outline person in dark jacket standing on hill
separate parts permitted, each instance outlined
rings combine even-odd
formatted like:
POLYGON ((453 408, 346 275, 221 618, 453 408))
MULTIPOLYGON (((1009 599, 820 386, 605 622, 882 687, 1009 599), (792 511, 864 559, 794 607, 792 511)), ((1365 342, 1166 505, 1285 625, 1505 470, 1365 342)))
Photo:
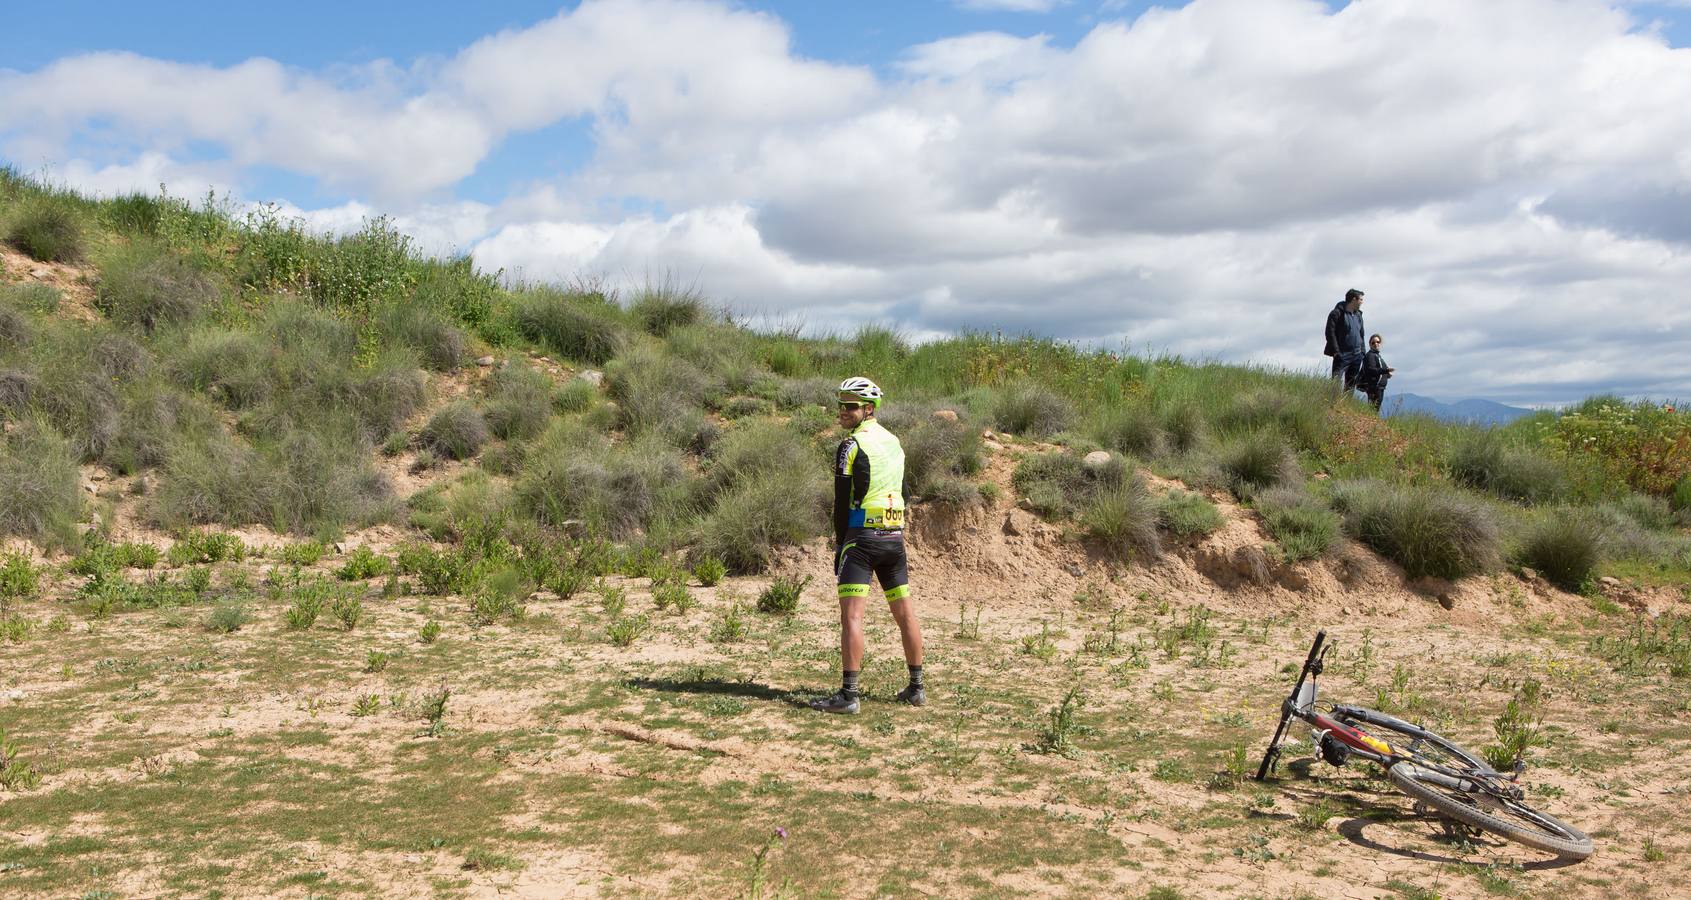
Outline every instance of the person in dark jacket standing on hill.
POLYGON ((1351 289, 1346 292, 1345 299, 1336 305, 1328 315, 1325 331, 1326 343, 1324 354, 1333 358, 1332 378, 1342 381, 1345 393, 1353 393, 1357 386, 1365 352, 1364 336, 1366 332, 1361 311, 1364 291, 1351 289))
POLYGON ((1381 409, 1384 392, 1387 382, 1395 370, 1387 365, 1379 352, 1383 342, 1380 334, 1374 334, 1369 339, 1369 347, 1363 359, 1358 385, 1373 406, 1377 411, 1381 409))

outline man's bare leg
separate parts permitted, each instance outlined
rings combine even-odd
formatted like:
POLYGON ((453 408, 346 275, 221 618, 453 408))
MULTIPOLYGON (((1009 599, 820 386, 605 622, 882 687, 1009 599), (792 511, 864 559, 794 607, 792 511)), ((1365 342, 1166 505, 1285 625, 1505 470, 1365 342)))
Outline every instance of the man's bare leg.
POLYGON ((923 641, 921 629, 913 601, 907 594, 889 602, 889 608, 900 631, 904 654, 910 674, 910 683, 895 698, 914 706, 925 706, 925 689, 923 679, 923 641))

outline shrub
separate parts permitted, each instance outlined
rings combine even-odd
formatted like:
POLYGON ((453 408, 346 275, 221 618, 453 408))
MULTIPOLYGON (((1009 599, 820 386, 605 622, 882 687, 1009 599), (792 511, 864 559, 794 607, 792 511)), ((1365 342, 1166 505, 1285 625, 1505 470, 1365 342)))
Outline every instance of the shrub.
POLYGON ((898 436, 905 455, 905 488, 908 493, 928 497, 932 492, 931 486, 937 480, 977 472, 981 467, 979 430, 959 418, 955 421, 934 417, 934 407, 903 404, 889 407, 877 416, 882 424, 898 436))
POLYGON ((655 584, 653 588, 653 601, 660 611, 672 609, 678 614, 686 614, 697 602, 685 584, 678 580, 665 580, 655 584))
POLYGON ((1676 526, 1675 517, 1669 501, 1662 498, 1630 492, 1613 503, 1611 507, 1615 514, 1649 531, 1662 532, 1670 531, 1676 526))
POLYGON ((36 260, 47 262, 76 262, 84 256, 86 240, 84 228, 78 212, 70 202, 59 198, 41 198, 24 203, 10 226, 6 241, 36 260))
MULTIPOLYGON (((510 364, 495 369, 488 381, 487 423, 495 435, 507 440, 526 440, 540 434, 545 428, 553 413, 552 382, 545 374, 525 364, 510 364)), ((577 381, 590 390, 592 385, 577 381)))
POLYGON ((41 417, 32 416, 18 423, 7 433, 0 433, 0 534, 29 538, 38 542, 71 543, 75 537, 75 524, 81 516, 82 497, 77 459, 69 442, 41 417))
POLYGON ((432 619, 425 622, 419 631, 419 641, 424 644, 432 644, 437 640, 441 632, 442 627, 438 621, 432 619))
POLYGON ((703 421, 702 404, 708 398, 721 395, 722 384, 692 364, 648 345, 631 350, 607 366, 605 383, 609 396, 617 403, 618 423, 632 435, 652 431, 673 446, 686 446, 698 432, 703 421))
POLYGON ((0 601, 18 598, 28 598, 34 596, 39 585, 38 571, 22 553, 7 553, 0 564, 0 601))
POLYGON ((1060 394, 1037 384, 1025 383, 1004 390, 995 397, 991 409, 991 417, 995 428, 1017 435, 1031 437, 1044 437, 1064 430, 1074 418, 1074 410, 1069 401, 1060 394))
POLYGON ((1162 455, 1170 442, 1160 419, 1150 407, 1140 404, 1130 404, 1106 412, 1094 428, 1093 435, 1102 447, 1128 455, 1146 458, 1152 458, 1162 455))
POLYGON ((812 576, 806 575, 802 579, 792 576, 779 576, 761 592, 756 602, 756 607, 759 612, 777 615, 791 615, 796 612, 804 590, 812 580, 812 576))
POLYGON ((1128 481, 1128 465, 1119 457, 1112 456, 1110 463, 1089 468, 1077 454, 1058 451, 1028 456, 1019 463, 1012 477, 1014 486, 1036 512, 1052 518, 1071 518, 1096 495, 1122 486, 1128 481))
POLYGON ((310 628, 316 621, 322 612, 326 597, 321 592, 309 592, 296 597, 292 605, 284 613, 284 625, 291 630, 304 630, 310 628))
POLYGON ((374 552, 367 546, 359 546, 348 555, 344 563, 335 573, 341 581, 361 581, 387 574, 390 569, 390 563, 388 559, 374 552))
POLYGON ((323 558, 328 552, 328 545, 321 541, 312 540, 283 545, 278 554, 278 558, 283 562, 289 565, 299 567, 306 567, 313 566, 323 558))
POLYGON ((737 481, 734 486, 716 497, 715 503, 694 528, 693 558, 700 559, 711 557, 721 560, 729 572, 742 575, 765 571, 776 547, 796 545, 824 531, 830 494, 819 466, 810 476, 786 472, 773 472, 737 481))
MULTIPOLYGON (((784 410, 794 410, 806 407, 822 407, 825 412, 835 404, 837 388, 839 380, 821 376, 802 379, 784 379, 774 398, 779 409, 784 410)), ((832 420, 831 414, 827 417, 832 420)))
POLYGON ((666 520, 679 508, 689 488, 688 477, 679 455, 672 449, 638 441, 610 448, 602 444, 583 446, 574 442, 567 429, 553 428, 531 456, 531 463, 513 488, 519 506, 544 523, 560 528, 569 520, 586 523, 592 532, 619 538, 629 536, 661 518, 666 520))
POLYGON ((726 566, 721 560, 714 557, 707 556, 698 560, 693 566, 693 574, 702 586, 710 587, 719 584, 726 574, 726 566))
POLYGON ((514 326, 524 338, 541 344, 565 358, 601 366, 619 355, 627 344, 626 330, 619 320, 615 309, 608 303, 591 295, 567 294, 551 289, 538 289, 517 295, 513 309, 514 326))
POLYGON ((221 433, 205 436, 187 436, 174 441, 166 448, 159 488, 152 496, 151 517, 159 524, 169 527, 218 523, 239 524, 263 521, 270 509, 270 500, 273 490, 270 473, 263 468, 258 454, 249 447, 221 433))
POLYGON ((419 303, 398 302, 385 305, 378 314, 381 331, 388 341, 415 351, 426 367, 436 372, 450 372, 462 365, 468 354, 466 338, 463 332, 444 317, 426 305, 419 303))
POLYGON ((361 620, 363 616, 363 608, 361 600, 354 596, 341 596, 335 598, 331 605, 331 612, 346 630, 353 630, 361 620))
POLYGON ((0 287, 0 308, 11 307, 47 314, 55 312, 61 303, 62 295, 58 289, 50 285, 36 282, 10 284, 0 287))
POLYGON ((1081 524, 1089 535, 1103 546, 1106 552, 1122 560, 1154 559, 1160 555, 1161 549, 1157 531, 1158 509, 1151 499, 1141 478, 1132 477, 1115 486, 1096 492, 1086 503, 1081 512, 1081 524))
POLYGON ((983 497, 975 484, 965 479, 952 477, 943 477, 931 482, 922 496, 924 500, 938 506, 956 510, 969 509, 981 504, 983 497))
POLYGON ((1673 489, 1670 500, 1670 507, 1676 513, 1683 513, 1691 509, 1691 473, 1678 480, 1673 489))
POLYGON ((647 333, 661 337, 670 334, 673 330, 698 323, 706 317, 706 311, 702 297, 690 290, 680 290, 668 285, 656 287, 646 287, 631 305, 630 311, 638 325, 647 333))
POLYGON ((160 225, 166 215, 170 201, 166 197, 149 195, 138 192, 132 192, 127 194, 111 198, 101 203, 100 212, 101 218, 116 231, 135 236, 151 237, 158 234, 160 225))
POLYGON ((1170 448, 1178 453, 1186 453, 1195 449, 1202 443, 1205 431, 1205 425, 1202 409, 1193 401, 1178 401, 1161 408, 1159 412, 1160 423, 1170 448))
POLYGON ((1221 527, 1225 520, 1218 508, 1205 497, 1193 492, 1176 490, 1165 495, 1155 504, 1158 521, 1167 529, 1177 534, 1188 537, 1206 535, 1221 527))
POLYGON ((755 421, 740 424, 731 430, 714 446, 706 458, 702 492, 708 497, 714 497, 741 483, 771 476, 802 480, 806 474, 814 474, 824 470, 824 464, 801 436, 775 422, 755 421))
POLYGON ((1537 516, 1522 533, 1515 557, 1520 564, 1534 569, 1555 585, 1569 591, 1581 591, 1592 578, 1601 559, 1605 531, 1593 518, 1576 508, 1560 508, 1537 516))
POLYGON ((774 405, 771 401, 756 397, 740 396, 732 398, 722 405, 721 411, 724 417, 730 419, 738 419, 754 416, 772 415, 774 411, 774 405))
POLYGON ((212 327, 193 330, 172 340, 178 347, 170 356, 169 365, 173 375, 181 385, 204 392, 218 403, 235 410, 251 408, 267 400, 276 387, 268 362, 270 351, 265 341, 258 335, 212 327))
POLYGON ((192 320, 217 301, 218 291, 213 281, 182 257, 153 242, 136 242, 120 250, 103 266, 95 304, 116 322, 151 333, 162 325, 183 323, 192 320))
POLYGON ((206 620, 206 629, 220 633, 232 633, 238 630, 251 621, 251 616, 246 607, 240 604, 225 604, 217 607, 209 614, 206 620))
POLYGON ((1475 429, 1462 432, 1452 443, 1446 461, 1453 479, 1472 488, 1489 492, 1505 499, 1529 503, 1540 503, 1562 496, 1567 492, 1566 480, 1560 467, 1555 461, 1528 449, 1511 445, 1496 431, 1475 429))
POLYGON ((462 460, 473 456, 489 438, 488 424, 480 412, 468 401, 459 400, 447 404, 432 416, 419 435, 419 442, 424 448, 454 460, 462 460))
POLYGON ((1298 472, 1296 455, 1278 433, 1265 429, 1242 434, 1225 443, 1217 453, 1217 463, 1229 487, 1237 497, 1247 498, 1260 489, 1272 487, 1295 480, 1298 472))
POLYGON ((1431 576, 1451 579, 1496 568, 1500 558, 1499 530, 1490 512, 1474 499, 1451 490, 1423 487, 1390 487, 1371 482, 1352 482, 1335 486, 1334 499, 1349 531, 1359 540, 1403 567, 1408 578, 1431 576))
POLYGON ((1691 414, 1684 409, 1647 402, 1629 403, 1614 397, 1592 397, 1555 419, 1544 441, 1567 459, 1595 461, 1614 479, 1651 494, 1668 495, 1684 479, 1691 478, 1691 414))
POLYGON ((1287 563, 1323 556, 1337 539, 1341 528, 1340 517, 1328 506, 1301 490, 1293 487, 1280 487, 1261 491, 1254 496, 1253 502, 1281 556, 1287 563))
POLYGON ((629 647, 648 629, 648 621, 644 615, 631 617, 619 617, 615 619, 606 626, 606 634, 609 641, 614 645, 620 647, 629 647))
POLYGON ((0 305, 0 353, 25 348, 33 341, 34 330, 32 325, 24 314, 7 306, 0 305))
POLYGON ((246 547, 239 537, 233 534, 211 531, 185 531, 178 536, 166 555, 167 561, 173 566, 179 566, 243 560, 246 554, 246 547))

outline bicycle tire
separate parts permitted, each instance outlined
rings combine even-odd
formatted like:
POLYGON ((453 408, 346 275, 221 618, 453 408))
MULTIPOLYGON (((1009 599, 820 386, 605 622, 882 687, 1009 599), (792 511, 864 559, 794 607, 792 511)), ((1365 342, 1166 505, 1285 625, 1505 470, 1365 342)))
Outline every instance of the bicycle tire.
POLYGON ((1402 761, 1386 771, 1389 778, 1400 790, 1455 820, 1527 846, 1555 854, 1561 858, 1573 861, 1586 859, 1595 851, 1592 839, 1580 830, 1523 803, 1493 796, 1452 790, 1436 783, 1424 783, 1420 778, 1424 770, 1411 761, 1402 761), (1533 827, 1529 827, 1504 819, 1480 806, 1478 800, 1481 796, 1496 804, 1496 808, 1533 827))
MULTIPOLYGON (((1570 860, 1584 860, 1594 852, 1593 840, 1580 830, 1523 803, 1495 796, 1453 790, 1437 783, 1420 781, 1420 769, 1412 758, 1389 767, 1387 777, 1405 793, 1457 821, 1570 860), (1480 796, 1495 805, 1496 813, 1479 804, 1480 796), (1497 812, 1506 813, 1525 825, 1501 817, 1497 812)), ((1404 743, 1388 741, 1429 763, 1467 774, 1497 776, 1497 771, 1474 754, 1438 734, 1377 711, 1358 707, 1336 707, 1335 712, 1340 721, 1353 721, 1395 735, 1404 743)))

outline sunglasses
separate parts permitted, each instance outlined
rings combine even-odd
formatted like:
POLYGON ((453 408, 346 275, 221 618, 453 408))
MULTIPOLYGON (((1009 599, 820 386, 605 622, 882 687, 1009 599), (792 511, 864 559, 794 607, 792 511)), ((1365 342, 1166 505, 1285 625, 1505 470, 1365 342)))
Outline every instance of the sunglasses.
POLYGON ((838 407, 843 410, 849 410, 854 411, 869 406, 867 403, 842 401, 838 403, 838 407))

